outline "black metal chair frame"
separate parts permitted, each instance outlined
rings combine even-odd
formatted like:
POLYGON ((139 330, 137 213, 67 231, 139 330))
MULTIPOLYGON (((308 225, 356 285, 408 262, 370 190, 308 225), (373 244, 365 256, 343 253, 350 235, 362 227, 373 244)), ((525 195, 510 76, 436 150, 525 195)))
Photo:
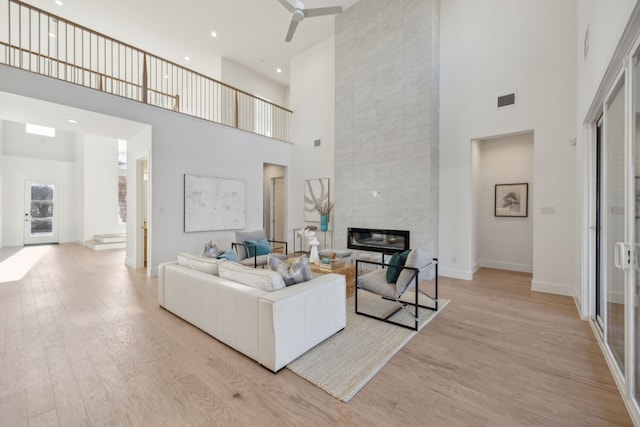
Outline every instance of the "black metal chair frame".
MULTIPOLYGON (((234 242, 231 244, 237 256, 238 253, 237 246, 243 246, 248 256, 249 253, 248 246, 254 246, 254 268, 258 268, 257 261, 257 257, 255 249, 255 245, 251 244, 248 244, 244 242, 234 242)), ((288 253, 288 243, 285 241, 270 240, 268 238, 267 240, 271 245, 276 244, 284 244, 284 254, 287 255, 288 253)), ((277 249, 282 249, 280 248, 276 248, 272 246, 272 250, 277 249)), ((247 256, 248 259, 252 257, 247 256)))
MULTIPOLYGON (((398 293, 396 298, 391 298, 380 295, 383 299, 396 302, 401 305, 397 309, 385 317, 379 317, 358 310, 358 291, 360 288, 358 282, 360 267, 360 263, 375 265, 379 267, 387 268, 390 264, 377 262, 356 260, 355 313, 361 315, 416 331, 418 331, 419 323, 419 308, 423 308, 438 312, 438 259, 434 257, 432 261, 421 269, 410 267, 401 267, 404 270, 409 270, 413 271, 412 277, 402 291, 398 293), (419 273, 435 267, 434 290, 434 295, 430 295, 419 289, 419 273), (414 327, 390 320, 399 310, 405 310, 414 320, 414 327), (403 301, 400 299, 408 289, 412 281, 414 281, 415 299, 413 302, 403 301), (419 297, 420 293, 434 302, 434 307, 427 306, 419 304, 419 297)), ((399 269, 400 266, 394 265, 390 265, 399 269)), ((364 289, 363 290, 376 294, 374 292, 364 289)))

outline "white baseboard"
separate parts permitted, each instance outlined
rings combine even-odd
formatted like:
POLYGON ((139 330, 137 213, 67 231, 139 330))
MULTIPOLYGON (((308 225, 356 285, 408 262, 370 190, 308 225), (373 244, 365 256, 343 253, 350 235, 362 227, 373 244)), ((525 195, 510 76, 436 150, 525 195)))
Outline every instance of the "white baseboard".
POLYGON ((477 265, 480 267, 492 268, 504 270, 515 271, 520 272, 533 273, 533 266, 529 265, 513 263, 502 262, 498 261, 484 260, 480 260, 477 265))
POLYGON ((137 269, 136 260, 137 259, 126 257, 125 260, 125 265, 131 268, 137 269))
POLYGON ((569 285, 560 284, 531 280, 531 288, 533 291, 542 292, 572 297, 575 301, 575 293, 576 291, 574 287, 569 285))
POLYGON ((473 272, 469 271, 453 269, 449 268, 443 268, 439 266, 438 269, 438 275, 441 276, 453 278, 463 280, 472 280, 473 276, 473 272))

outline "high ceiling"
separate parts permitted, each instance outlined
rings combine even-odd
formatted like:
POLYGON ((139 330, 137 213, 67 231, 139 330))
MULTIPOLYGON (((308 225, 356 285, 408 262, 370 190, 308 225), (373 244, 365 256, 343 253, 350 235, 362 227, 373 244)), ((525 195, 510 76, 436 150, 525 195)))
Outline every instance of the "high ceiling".
MULTIPOLYGON (((333 33, 335 17, 331 16, 308 18, 300 23, 291 43, 284 42, 292 15, 276 0, 154 0, 62 0, 62 7, 51 0, 25 0, 29 4, 184 66, 214 77, 219 77, 217 71, 220 57, 225 58, 257 73, 283 86, 289 86, 289 65, 291 58, 325 39, 333 33), (213 30, 218 35, 214 38, 210 35, 213 30), (281 74, 275 71, 281 67, 281 74)), ((341 5, 346 9, 359 0, 304 0, 304 8, 311 8, 341 5)))

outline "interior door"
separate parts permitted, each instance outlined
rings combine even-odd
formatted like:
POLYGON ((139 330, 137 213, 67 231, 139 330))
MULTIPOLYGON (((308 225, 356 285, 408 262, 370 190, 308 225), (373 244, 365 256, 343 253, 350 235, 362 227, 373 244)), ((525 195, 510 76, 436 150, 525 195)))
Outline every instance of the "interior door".
POLYGON ((59 243, 58 233, 59 225, 59 197, 60 187, 59 183, 51 181, 35 181, 27 180, 25 186, 24 245, 34 244, 59 243))

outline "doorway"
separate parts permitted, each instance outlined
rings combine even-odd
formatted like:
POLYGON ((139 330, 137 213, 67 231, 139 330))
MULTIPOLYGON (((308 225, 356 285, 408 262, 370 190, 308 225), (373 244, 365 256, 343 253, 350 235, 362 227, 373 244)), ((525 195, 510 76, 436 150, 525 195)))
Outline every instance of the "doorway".
POLYGON ((136 268, 148 268, 150 256, 149 243, 150 243, 149 196, 149 169, 148 154, 143 157, 136 160, 136 181, 137 185, 136 220, 135 232, 136 244, 136 268))
POLYGON ((534 188, 533 173, 534 132, 527 131, 472 141, 472 182, 474 198, 474 245, 473 260, 474 270, 483 267, 530 273, 533 273, 533 239, 534 233, 532 193, 534 188), (528 184, 516 194, 520 199, 518 205, 522 209, 512 215, 497 212, 498 208, 504 206, 497 194, 498 185, 528 184))
POLYGON ((285 240, 285 230, 284 226, 285 212, 285 186, 284 177, 272 178, 272 200, 271 215, 272 219, 271 238, 272 240, 283 241, 285 240))
POLYGON ((59 243, 59 203, 60 183, 53 181, 39 181, 27 180, 25 183, 25 211, 24 234, 24 245, 59 243))
POLYGON ((264 164, 263 171, 263 178, 264 182, 263 193, 263 226, 269 239, 281 241, 286 241, 287 228, 286 223, 287 218, 286 211, 287 213, 286 205, 287 201, 286 192, 286 167, 272 164, 264 164))

